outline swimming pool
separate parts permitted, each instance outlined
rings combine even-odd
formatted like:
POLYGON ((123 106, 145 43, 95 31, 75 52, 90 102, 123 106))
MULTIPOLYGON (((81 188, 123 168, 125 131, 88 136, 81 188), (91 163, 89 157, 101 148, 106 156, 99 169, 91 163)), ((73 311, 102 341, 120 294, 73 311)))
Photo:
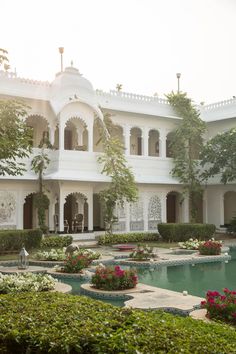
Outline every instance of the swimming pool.
MULTIPOLYGON (((137 269, 139 280, 139 282, 144 284, 158 287, 180 292, 184 290, 188 291, 189 294, 204 297, 208 290, 215 290, 222 291, 223 288, 236 289, 236 249, 230 253, 232 259, 228 263, 222 262, 205 263, 197 264, 194 266, 188 264, 176 266, 161 266, 152 270, 149 268, 141 268, 137 269)), ((80 285, 89 281, 74 280, 68 279, 63 279, 63 281, 71 285, 73 294, 80 294, 80 285)), ((123 306, 124 302, 115 300, 108 300, 106 301, 118 306, 123 306)), ((121 268, 127 268, 126 266, 121 268)))

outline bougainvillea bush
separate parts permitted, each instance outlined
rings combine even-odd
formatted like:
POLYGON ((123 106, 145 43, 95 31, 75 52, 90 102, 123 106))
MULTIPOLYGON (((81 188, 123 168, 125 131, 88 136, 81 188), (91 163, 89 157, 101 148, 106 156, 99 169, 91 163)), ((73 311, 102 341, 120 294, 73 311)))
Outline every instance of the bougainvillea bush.
POLYGON ((221 254, 222 241, 216 241, 213 239, 210 240, 205 242, 201 242, 199 246, 199 253, 202 255, 217 255, 221 254))
POLYGON ((88 267, 92 262, 93 259, 91 258, 90 254, 74 253, 76 254, 74 254, 67 256, 66 261, 65 259, 64 265, 61 270, 66 273, 80 273, 83 269, 88 267))
POLYGON ((135 270, 124 270, 120 268, 120 266, 111 267, 106 267, 102 265, 99 265, 96 269, 95 273, 92 277, 91 282, 94 287, 98 289, 106 290, 110 291, 117 290, 123 290, 133 288, 135 287, 138 281, 138 279, 137 274, 135 270))
POLYGON ((0 273, 0 294, 14 293, 34 291, 39 292, 44 291, 53 290, 57 281, 52 276, 45 274, 41 274, 27 273, 9 274, 3 275, 5 274, 0 273))
POLYGON ((224 294, 221 294, 217 291, 208 291, 206 295, 206 300, 201 302, 201 307, 207 310, 207 317, 210 318, 232 323, 236 326, 236 291, 230 291, 230 290, 226 288, 224 289, 223 290, 224 294))

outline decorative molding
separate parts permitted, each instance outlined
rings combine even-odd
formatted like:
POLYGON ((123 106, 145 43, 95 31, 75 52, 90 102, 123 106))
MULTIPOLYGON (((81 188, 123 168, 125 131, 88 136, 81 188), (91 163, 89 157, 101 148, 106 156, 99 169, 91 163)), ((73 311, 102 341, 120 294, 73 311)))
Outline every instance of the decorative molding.
POLYGON ((0 224, 5 227, 6 226, 7 227, 10 225, 16 225, 16 192, 6 191, 0 191, 0 224))

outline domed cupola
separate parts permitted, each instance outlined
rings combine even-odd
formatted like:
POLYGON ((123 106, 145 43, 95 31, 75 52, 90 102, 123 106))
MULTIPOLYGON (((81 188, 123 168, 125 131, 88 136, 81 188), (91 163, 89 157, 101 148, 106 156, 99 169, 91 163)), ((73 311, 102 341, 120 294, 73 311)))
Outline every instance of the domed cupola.
POLYGON ((95 92, 92 85, 89 80, 85 78, 80 74, 79 70, 71 66, 70 67, 66 67, 64 71, 57 73, 55 79, 52 83, 51 96, 50 102, 56 114, 61 110, 63 106, 67 104, 71 101, 72 102, 78 100, 82 102, 86 103, 92 106, 97 106, 96 97, 95 92))

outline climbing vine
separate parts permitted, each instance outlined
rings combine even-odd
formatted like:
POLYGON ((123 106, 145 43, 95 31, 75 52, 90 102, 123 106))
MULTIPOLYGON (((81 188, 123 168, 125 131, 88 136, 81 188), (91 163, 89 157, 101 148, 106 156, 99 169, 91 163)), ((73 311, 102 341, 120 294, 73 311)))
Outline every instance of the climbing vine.
POLYGON ((180 123, 173 134, 173 138, 170 145, 174 162, 174 166, 171 173, 173 177, 176 177, 183 186, 183 197, 189 197, 190 207, 191 222, 196 222, 197 214, 197 203, 202 194, 201 180, 200 175, 200 164, 199 157, 203 144, 203 137, 206 127, 205 123, 201 120, 199 111, 197 109, 193 104, 191 99, 187 97, 186 93, 179 92, 179 93, 172 92, 166 96, 169 102, 178 116, 182 118, 180 123))
POLYGON ((124 146, 117 137, 113 137, 111 133, 115 128, 112 122, 110 114, 105 114, 103 124, 98 120, 100 136, 99 142, 102 141, 104 153, 98 157, 98 162, 103 165, 102 173, 110 177, 111 181, 108 187, 100 192, 99 195, 101 201, 104 209, 104 217, 106 232, 111 234, 113 225, 117 220, 117 218, 114 214, 116 205, 118 204, 123 207, 125 200, 129 203, 135 202, 137 199, 137 189, 132 171, 127 165, 124 153, 124 146))

